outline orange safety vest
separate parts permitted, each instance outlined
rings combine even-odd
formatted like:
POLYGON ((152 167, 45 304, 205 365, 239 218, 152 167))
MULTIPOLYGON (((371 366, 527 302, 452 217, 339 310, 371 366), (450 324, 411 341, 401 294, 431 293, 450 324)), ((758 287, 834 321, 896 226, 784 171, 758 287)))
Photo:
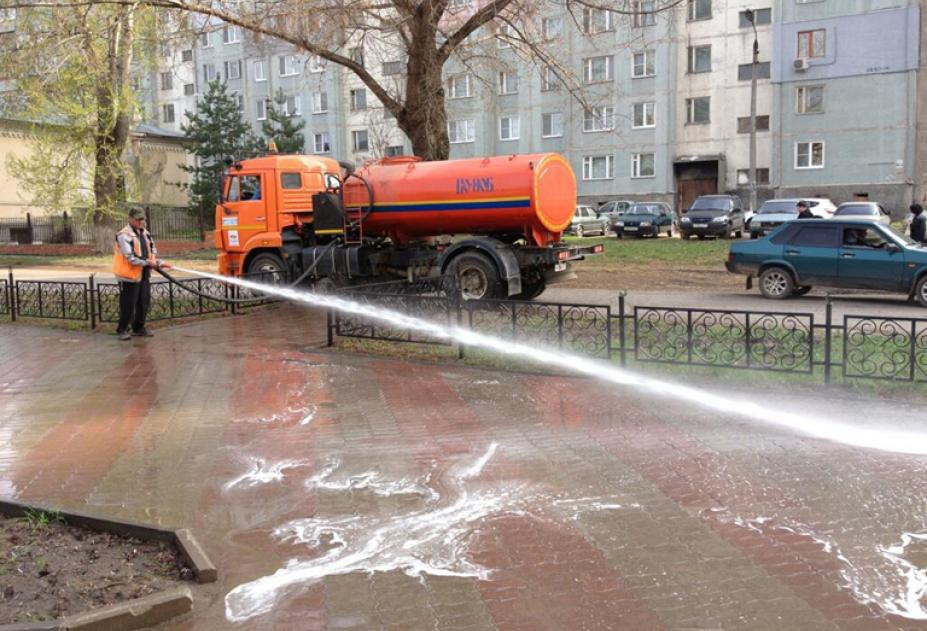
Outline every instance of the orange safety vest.
MULTIPOLYGON (((130 236, 132 240, 133 252, 137 257, 141 257, 141 245, 140 240, 131 226, 125 226, 116 236, 116 241, 114 245, 114 254, 112 272, 118 279, 129 280, 133 282, 137 282, 141 280, 142 274, 142 267, 131 264, 128 259, 122 252, 119 246, 118 237, 121 234, 126 234, 130 236)), ((146 231, 142 231, 148 241, 148 259, 149 265, 153 267, 156 261, 153 251, 153 244, 146 231)))

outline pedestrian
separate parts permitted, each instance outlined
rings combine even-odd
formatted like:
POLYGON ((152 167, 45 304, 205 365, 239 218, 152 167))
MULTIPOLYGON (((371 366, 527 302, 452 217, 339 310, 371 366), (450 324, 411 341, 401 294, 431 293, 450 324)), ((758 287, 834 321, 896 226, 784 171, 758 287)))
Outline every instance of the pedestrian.
POLYGON ((927 218, 923 214, 923 208, 919 203, 915 203, 910 206, 910 210, 913 216, 909 229, 911 239, 920 243, 927 241, 927 218))
POLYGON ((128 225, 117 233, 114 248, 113 272, 119 282, 120 290, 120 314, 116 332, 120 340, 130 340, 130 326, 132 336, 153 336, 145 325, 150 299, 150 279, 151 269, 171 269, 170 264, 157 259, 157 252, 154 242, 145 227, 146 219, 145 211, 140 208, 133 208, 129 213, 128 225))
POLYGON ((809 210, 807 202, 800 200, 797 204, 798 215, 798 219, 811 219, 816 218, 814 214, 809 210))

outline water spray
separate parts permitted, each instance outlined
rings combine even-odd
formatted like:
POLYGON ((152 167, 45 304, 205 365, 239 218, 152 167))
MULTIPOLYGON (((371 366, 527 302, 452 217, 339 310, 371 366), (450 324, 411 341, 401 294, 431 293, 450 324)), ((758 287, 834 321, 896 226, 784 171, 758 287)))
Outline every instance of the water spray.
POLYGON ((927 433, 862 428, 836 421, 773 409, 745 400, 728 397, 646 376, 600 361, 552 349, 546 349, 494 337, 459 327, 443 325, 382 308, 363 304, 332 295, 315 293, 177 267, 181 271, 202 276, 294 302, 364 317, 427 335, 436 339, 448 340, 545 365, 554 365, 587 376, 619 385, 635 387, 664 397, 668 394, 676 399, 730 415, 734 415, 789 429, 794 432, 851 446, 904 454, 927 455, 927 433))

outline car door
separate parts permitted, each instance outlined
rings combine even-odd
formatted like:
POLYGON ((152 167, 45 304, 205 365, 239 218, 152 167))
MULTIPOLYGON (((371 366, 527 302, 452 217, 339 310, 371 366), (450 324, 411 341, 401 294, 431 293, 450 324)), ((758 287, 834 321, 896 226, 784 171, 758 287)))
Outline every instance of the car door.
POLYGON ((902 290, 904 271, 904 254, 896 248, 889 249, 888 244, 893 242, 875 225, 850 225, 842 226, 842 235, 838 261, 838 274, 842 286, 850 287, 896 291, 902 290))
POLYGON ((830 285, 836 284, 838 272, 838 237, 839 231, 837 226, 817 225, 806 225, 798 228, 793 234, 783 249, 783 257, 796 271, 799 283, 803 285, 817 284, 830 285))

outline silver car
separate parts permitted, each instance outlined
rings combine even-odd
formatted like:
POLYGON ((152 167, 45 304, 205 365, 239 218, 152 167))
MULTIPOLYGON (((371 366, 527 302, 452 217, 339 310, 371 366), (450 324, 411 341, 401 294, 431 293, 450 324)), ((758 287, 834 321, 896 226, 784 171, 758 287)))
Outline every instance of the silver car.
POLYGON ((854 218, 867 218, 878 221, 887 225, 891 224, 891 216, 880 204, 873 202, 848 202, 839 205, 833 216, 845 219, 854 218))
POLYGON ((595 210, 589 206, 582 205, 577 206, 569 230, 577 236, 582 237, 592 234, 607 235, 610 226, 607 218, 601 218, 597 215, 595 210))

